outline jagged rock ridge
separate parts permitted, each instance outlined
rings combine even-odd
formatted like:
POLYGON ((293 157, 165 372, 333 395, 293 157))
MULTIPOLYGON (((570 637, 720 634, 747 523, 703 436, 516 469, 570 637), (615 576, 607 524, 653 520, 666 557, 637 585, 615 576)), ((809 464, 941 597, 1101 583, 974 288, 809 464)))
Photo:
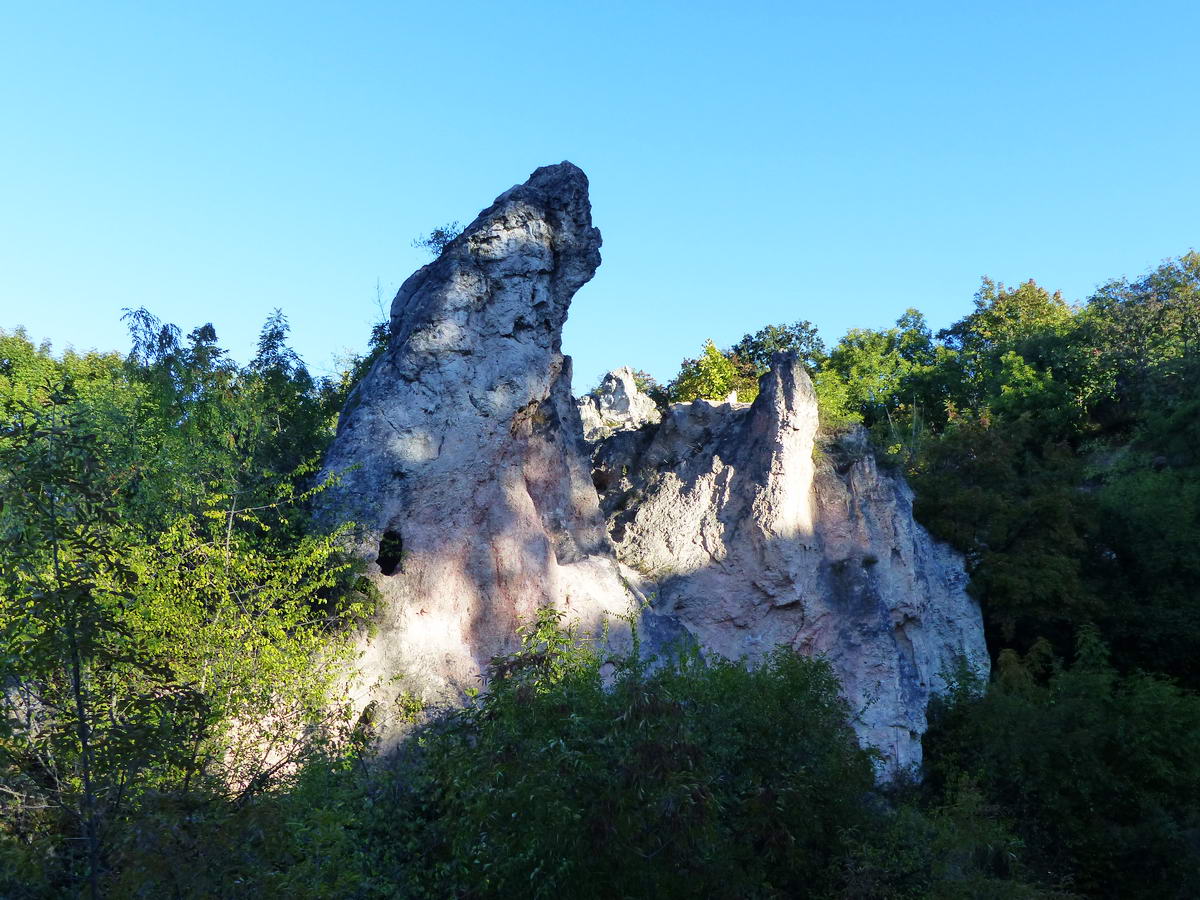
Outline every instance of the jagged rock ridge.
POLYGON ((862 431, 818 444, 817 401, 805 369, 793 356, 779 355, 753 403, 697 401, 672 405, 660 426, 610 436, 594 446, 594 477, 619 558, 652 581, 653 613, 678 621, 703 648, 731 658, 758 658, 780 644, 827 657, 840 677, 862 741, 882 750, 890 769, 918 764, 927 703, 962 659, 979 672, 988 666, 979 608, 967 594, 963 561, 947 546, 934 541, 912 518, 912 493, 900 477, 879 470, 862 431))
POLYGON ((696 402, 658 411, 627 369, 609 374, 595 396, 576 402, 570 392, 570 360, 560 353, 560 334, 572 296, 599 266, 600 234, 591 224, 586 176, 566 162, 537 170, 526 183, 504 193, 432 262, 407 279, 393 302, 389 347, 349 398, 325 466, 342 480, 324 495, 325 514, 359 523, 354 542, 383 598, 377 628, 363 643, 362 669, 383 711, 402 689, 430 699, 455 699, 472 686, 493 655, 513 649, 516 623, 544 604, 564 609, 590 629, 639 609, 644 646, 657 650, 682 638, 724 655, 757 657, 778 644, 828 656, 841 677, 862 739, 884 752, 889 770, 918 761, 927 700, 960 655, 977 668, 987 667, 979 611, 965 593, 962 562, 912 521, 910 492, 901 479, 878 472, 865 444, 836 446, 814 464, 817 410, 809 378, 795 359, 778 358, 754 404, 696 402))

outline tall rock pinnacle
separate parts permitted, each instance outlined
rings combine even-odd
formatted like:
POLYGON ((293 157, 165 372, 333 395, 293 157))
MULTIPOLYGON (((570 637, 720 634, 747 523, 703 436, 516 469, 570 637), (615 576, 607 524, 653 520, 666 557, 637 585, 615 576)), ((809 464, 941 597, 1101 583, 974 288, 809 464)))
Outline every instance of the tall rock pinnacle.
POLYGON ((537 169, 527 182, 502 193, 431 263, 409 277, 392 303, 389 347, 348 399, 325 469, 342 477, 324 500, 326 512, 359 525, 354 549, 369 562, 369 571, 383 598, 378 626, 361 659, 365 675, 432 699, 452 699, 473 686, 493 655, 513 649, 516 625, 541 605, 559 606, 591 628, 607 613, 629 614, 633 597, 623 585, 605 530, 580 437, 581 425, 570 387, 570 360, 560 353, 561 329, 573 296, 600 264, 600 232, 592 226, 586 175, 569 162, 537 169))

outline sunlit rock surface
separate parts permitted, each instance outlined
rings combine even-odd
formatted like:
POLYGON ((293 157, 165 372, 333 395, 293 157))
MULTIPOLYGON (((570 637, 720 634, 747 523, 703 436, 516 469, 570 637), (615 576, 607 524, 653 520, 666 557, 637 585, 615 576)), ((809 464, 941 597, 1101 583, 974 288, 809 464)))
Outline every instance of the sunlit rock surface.
POLYGON ((644 425, 658 423, 662 418, 654 401, 638 389, 633 371, 627 367, 622 367, 605 375, 596 391, 580 398, 578 404, 585 439, 590 442, 600 440, 618 431, 638 429, 644 425))
POLYGON ((660 426, 608 438, 594 450, 595 476, 619 559, 645 575, 654 613, 679 622, 701 647, 731 658, 758 658, 780 644, 827 657, 839 675, 861 740, 883 752, 887 771, 919 764, 928 701, 962 659, 979 672, 988 668, 979 608, 964 590, 967 580, 961 558, 945 545, 934 541, 912 518, 912 493, 900 477, 879 471, 862 432, 820 444, 814 461, 818 429, 817 402, 807 373, 795 358, 780 354, 753 404, 701 401, 673 404, 660 426))
POLYGON ((913 522, 911 493, 900 478, 880 472, 861 437, 822 446, 814 459, 818 411, 808 376, 794 358, 779 357, 754 404, 699 401, 659 412, 626 369, 609 374, 595 397, 575 402, 559 339, 570 301, 599 265, 600 234, 591 224, 587 179, 577 167, 566 163, 540 169, 489 207, 431 263, 406 280, 393 303, 389 347, 349 398, 325 466, 342 480, 322 496, 323 515, 359 524, 352 543, 383 597, 376 627, 362 642, 360 703, 376 700, 385 742, 395 735, 387 716, 402 691, 433 701, 459 700, 494 655, 515 649, 515 626, 543 604, 563 609, 586 629, 598 630, 607 619, 616 647, 626 639, 619 617, 637 613, 643 647, 652 652, 683 642, 730 657, 758 658, 779 643, 828 658, 842 679, 861 740, 883 751, 886 772, 918 762, 927 701, 960 657, 981 671, 987 666, 979 610, 966 594, 962 561, 913 522))
POLYGON ((452 700, 480 683, 478 676, 493 655, 515 649, 515 627, 543 604, 563 608, 587 628, 598 627, 605 614, 629 615, 633 595, 626 589, 604 528, 580 436, 581 424, 571 389, 570 360, 560 354, 560 336, 570 300, 600 265, 601 234, 592 226, 586 175, 570 162, 538 169, 527 182, 504 193, 432 262, 408 278, 392 303, 390 346, 349 398, 325 466, 343 480, 323 497, 324 513, 360 523, 354 549, 369 561, 370 576, 383 597, 375 635, 365 642, 361 666, 385 715, 397 693, 405 690, 429 700, 452 700))

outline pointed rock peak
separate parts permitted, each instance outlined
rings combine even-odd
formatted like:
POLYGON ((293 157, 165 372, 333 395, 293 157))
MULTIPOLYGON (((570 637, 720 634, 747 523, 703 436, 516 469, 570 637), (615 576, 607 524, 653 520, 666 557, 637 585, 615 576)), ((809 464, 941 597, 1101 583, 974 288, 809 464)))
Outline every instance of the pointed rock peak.
POLYGON ((770 370, 759 379, 759 394, 754 403, 755 408, 766 407, 790 410, 816 405, 816 395, 812 381, 802 361, 794 351, 780 351, 772 357, 770 370))
POLYGON ((600 232, 592 226, 587 179, 577 167, 566 163, 537 170, 528 181, 501 194, 440 255, 405 281, 393 303, 390 345, 350 396, 324 465, 341 479, 321 496, 328 518, 357 523, 351 546, 365 561, 380 598, 379 626, 360 645, 364 684, 377 684, 382 708, 400 688, 437 701, 461 698, 493 656, 514 650, 518 623, 543 606, 565 610, 586 630, 599 630, 606 615, 629 616, 632 602, 609 543, 579 434, 579 419, 570 391, 570 360, 560 353, 561 329, 575 291, 592 276, 600 262, 600 232))
POLYGON ((564 208, 583 208, 590 222, 589 180, 582 169, 567 160, 557 164, 542 166, 535 170, 524 184, 514 186, 497 199, 497 203, 518 197, 564 208))
POLYGON ((601 232, 592 225, 588 178, 579 168, 568 161, 537 169, 528 180, 505 191, 446 246, 440 256, 405 280, 391 307, 391 330, 395 342, 407 341, 419 320, 450 319, 461 316, 465 295, 478 297, 497 292, 507 280, 541 281, 540 290, 522 292, 537 311, 521 318, 523 322, 543 321, 556 344, 571 296, 594 275, 600 263, 601 232))
POLYGON ((606 438, 617 431, 638 429, 647 424, 655 424, 661 421, 661 414, 652 398, 638 388, 635 372, 628 367, 622 367, 606 374, 597 389, 577 400, 583 426, 585 439, 592 442, 606 438))

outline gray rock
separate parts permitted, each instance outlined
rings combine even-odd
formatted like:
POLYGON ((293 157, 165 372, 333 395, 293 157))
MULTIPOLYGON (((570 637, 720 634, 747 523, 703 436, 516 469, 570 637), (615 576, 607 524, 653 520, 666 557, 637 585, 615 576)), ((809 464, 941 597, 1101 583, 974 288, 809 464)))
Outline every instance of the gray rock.
POLYGON ((594 633, 607 622, 612 645, 629 646, 622 622, 640 612, 641 645, 652 653, 695 644, 705 652, 758 659, 778 644, 828 657, 841 678, 862 741, 882 750, 886 773, 919 762, 926 704, 960 656, 979 671, 987 668, 979 610, 966 594, 962 560, 913 522, 911 493, 901 478, 879 471, 862 436, 826 445, 814 460, 818 409, 807 374, 793 357, 779 357, 754 404, 700 401, 674 405, 662 416, 624 369, 608 375, 598 396, 577 405, 570 392, 570 360, 560 352, 560 333, 572 296, 599 266, 600 233, 591 225, 586 176, 570 162, 537 170, 526 183, 503 194, 434 260, 407 280, 393 301, 389 347, 349 398, 325 466, 342 480, 322 495, 324 516, 358 523, 351 542, 383 597, 375 630, 362 638, 360 705, 375 702, 386 741, 396 738, 386 713, 402 690, 432 701, 458 701, 496 655, 516 648, 515 627, 541 606, 557 607, 594 633))
POLYGON ((979 606, 965 593, 966 578, 961 557, 934 540, 912 518, 912 493, 900 477, 880 471, 861 431, 817 448, 818 422, 816 398, 804 367, 792 356, 779 355, 754 404, 699 402, 674 404, 658 429, 646 429, 639 441, 619 434, 600 445, 594 455, 599 473, 623 472, 622 479, 597 479, 619 558, 656 585, 653 613, 678 619, 702 648, 732 658, 758 659, 780 644, 827 658, 841 679, 861 741, 882 751, 887 773, 919 764, 927 703, 962 659, 975 671, 988 671, 979 606))
POLYGON ((479 684, 479 675, 494 655, 514 650, 517 623, 545 604, 561 608, 590 630, 611 615, 628 615, 635 597, 625 586, 599 511, 570 384, 570 360, 560 353, 560 335, 571 298, 599 266, 601 237, 591 222, 586 175, 567 162, 538 169, 527 182, 504 193, 432 262, 408 278, 393 301, 389 347, 349 398, 324 468, 342 481, 323 495, 323 515, 358 523, 352 548, 369 562, 370 577, 383 595, 375 635, 364 639, 360 666, 384 712, 401 690, 431 701, 452 701, 479 684))
POLYGON ((654 401, 637 387, 633 371, 626 366, 605 374, 596 392, 579 398, 578 405, 585 441, 594 442, 606 438, 618 431, 638 429, 647 424, 657 424, 661 419, 661 415, 654 401))

